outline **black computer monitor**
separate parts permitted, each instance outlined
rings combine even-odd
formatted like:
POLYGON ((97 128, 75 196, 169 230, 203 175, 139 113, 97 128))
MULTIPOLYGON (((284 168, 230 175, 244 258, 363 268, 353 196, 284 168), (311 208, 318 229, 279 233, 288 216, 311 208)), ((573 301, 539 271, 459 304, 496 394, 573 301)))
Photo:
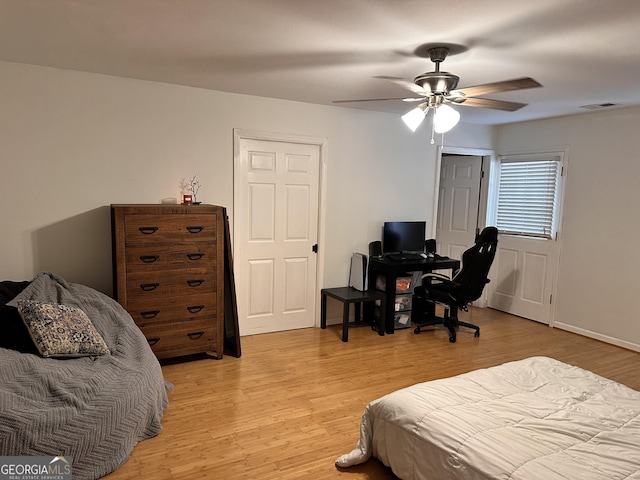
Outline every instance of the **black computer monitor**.
POLYGON ((383 253, 423 252, 425 243, 426 221, 410 221, 408 222, 385 222, 383 228, 383 240, 382 245, 383 249, 383 253))

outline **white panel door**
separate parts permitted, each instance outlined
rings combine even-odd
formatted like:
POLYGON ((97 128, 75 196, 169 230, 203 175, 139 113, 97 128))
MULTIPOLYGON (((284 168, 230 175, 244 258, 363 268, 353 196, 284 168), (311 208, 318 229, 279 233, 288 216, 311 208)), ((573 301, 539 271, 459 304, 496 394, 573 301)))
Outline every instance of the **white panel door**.
POLYGON ((235 172, 234 241, 234 267, 240 331, 242 335, 248 335, 315 326, 316 275, 316 255, 312 247, 317 244, 320 146, 316 145, 240 138, 235 172))
POLYGON ((482 157, 478 156, 458 155, 443 155, 442 160, 436 231, 436 237, 438 253, 453 258, 460 259, 464 251, 474 244, 477 225, 482 162, 482 157))
POLYGON ((492 271, 492 281, 488 285, 488 305, 493 308, 546 324, 550 324, 551 312, 553 283, 555 279, 558 254, 556 240, 535 238, 526 238, 509 235, 499 235, 497 252, 492 271))

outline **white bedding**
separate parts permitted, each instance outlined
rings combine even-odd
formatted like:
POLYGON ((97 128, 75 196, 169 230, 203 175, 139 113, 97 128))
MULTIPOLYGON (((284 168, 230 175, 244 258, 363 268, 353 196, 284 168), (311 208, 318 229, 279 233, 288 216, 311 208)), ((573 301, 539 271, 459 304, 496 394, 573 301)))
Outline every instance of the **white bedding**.
POLYGON ((573 479, 577 480, 612 479, 640 480, 640 392, 582 369, 545 357, 533 357, 527 359, 444 379, 419 384, 394 392, 368 404, 361 420, 359 440, 355 450, 336 459, 336 465, 346 467, 364 462, 373 456, 392 469, 395 475, 404 480, 486 479, 539 480, 573 479))

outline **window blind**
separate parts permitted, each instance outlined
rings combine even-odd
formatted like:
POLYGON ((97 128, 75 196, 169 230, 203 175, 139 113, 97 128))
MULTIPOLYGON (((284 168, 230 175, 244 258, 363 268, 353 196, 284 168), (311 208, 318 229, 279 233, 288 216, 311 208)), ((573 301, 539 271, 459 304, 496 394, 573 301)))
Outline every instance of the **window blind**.
POLYGON ((496 225, 501 233, 551 238, 553 234, 554 218, 560 162, 555 160, 515 161, 501 160, 500 169, 496 221, 496 225))

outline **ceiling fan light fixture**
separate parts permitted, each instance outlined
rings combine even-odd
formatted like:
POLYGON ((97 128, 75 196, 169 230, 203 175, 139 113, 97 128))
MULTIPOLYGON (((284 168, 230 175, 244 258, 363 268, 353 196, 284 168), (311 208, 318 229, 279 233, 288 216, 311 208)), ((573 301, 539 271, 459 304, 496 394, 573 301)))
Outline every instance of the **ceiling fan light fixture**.
POLYGON ((412 132, 415 132, 418 127, 424 119, 426 114, 425 104, 422 104, 405 114, 401 117, 403 121, 412 132))
POLYGON ((436 110, 434 116, 434 129, 436 133, 445 133, 451 130, 455 126, 456 126, 460 119, 460 113, 448 105, 440 105, 436 110))

